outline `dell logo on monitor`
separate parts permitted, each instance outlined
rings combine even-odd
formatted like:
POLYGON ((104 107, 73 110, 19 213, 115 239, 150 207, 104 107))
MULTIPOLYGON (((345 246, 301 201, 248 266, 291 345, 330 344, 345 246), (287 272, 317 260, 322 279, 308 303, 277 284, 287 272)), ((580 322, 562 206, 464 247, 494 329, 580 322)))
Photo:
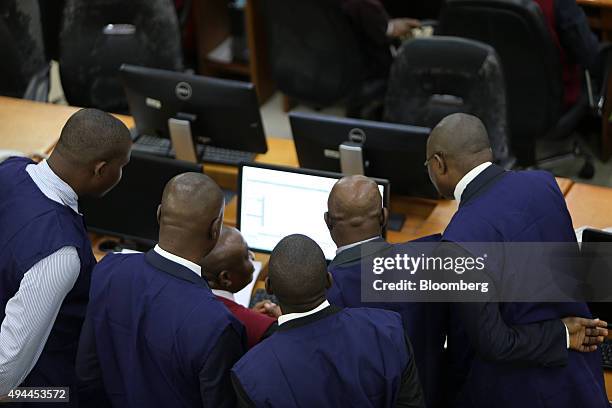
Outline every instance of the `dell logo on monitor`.
POLYGON ((363 145, 365 143, 366 137, 365 131, 359 128, 353 128, 349 133, 349 141, 353 142, 354 143, 361 144, 363 145))
POLYGON ((192 90, 191 85, 186 82, 180 82, 176 85, 175 92, 177 97, 181 100, 189 100, 192 94, 192 90))

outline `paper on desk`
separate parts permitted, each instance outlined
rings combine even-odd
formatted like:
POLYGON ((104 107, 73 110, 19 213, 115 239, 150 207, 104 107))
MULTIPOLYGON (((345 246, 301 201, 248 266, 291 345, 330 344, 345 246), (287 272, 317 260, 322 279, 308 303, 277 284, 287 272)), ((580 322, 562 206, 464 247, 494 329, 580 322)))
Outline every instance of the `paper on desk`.
POLYGON ((252 261, 255 268, 252 281, 244 288, 240 291, 234 294, 234 298, 235 302, 247 308, 249 307, 251 299, 252 291, 254 286, 257 281, 262 268, 262 263, 257 261, 252 261))
MULTIPOLYGON (((593 229, 597 230, 599 229, 594 227, 588 226, 582 226, 576 229, 575 228, 575 232, 578 243, 582 243, 582 235, 585 229, 593 229)), ((603 229, 602 230, 602 231, 612 233, 612 227, 608 227, 603 229)))

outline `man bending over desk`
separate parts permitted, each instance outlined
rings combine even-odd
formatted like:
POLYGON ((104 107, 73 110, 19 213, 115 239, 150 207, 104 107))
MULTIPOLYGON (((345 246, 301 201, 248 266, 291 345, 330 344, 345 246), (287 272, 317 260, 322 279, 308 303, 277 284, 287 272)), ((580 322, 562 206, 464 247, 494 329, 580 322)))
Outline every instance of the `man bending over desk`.
POLYGON ((215 295, 245 327, 248 341, 248 347, 251 348, 264 338, 270 335, 276 326, 276 319, 265 314, 246 308, 234 301, 234 293, 239 292, 252 281, 254 268, 253 261, 253 256, 240 232, 236 229, 231 227, 223 227, 218 243, 213 250, 204 260, 202 266, 210 287, 215 295))

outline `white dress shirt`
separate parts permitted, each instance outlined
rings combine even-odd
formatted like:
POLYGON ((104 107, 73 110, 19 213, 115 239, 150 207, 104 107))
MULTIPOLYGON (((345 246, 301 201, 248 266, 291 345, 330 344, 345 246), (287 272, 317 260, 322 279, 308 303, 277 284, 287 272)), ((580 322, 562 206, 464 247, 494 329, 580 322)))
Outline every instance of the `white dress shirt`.
POLYGON ((201 266, 198 265, 188 260, 173 254, 163 249, 158 245, 154 246, 154 251, 163 257, 171 261, 179 264, 191 270, 197 275, 201 277, 201 266))
MULTIPOLYGON (((492 162, 486 162, 477 166, 468 172, 458 183, 455 188, 454 193, 455 200, 460 203, 463 193, 469 184, 479 175, 490 166, 492 165, 492 162)), ((566 333, 566 346, 569 350, 570 346, 570 338, 569 331, 566 325, 564 324, 565 329, 566 333)))
POLYGON ((454 197, 458 204, 461 200, 462 195, 467 186, 479 175, 493 163, 491 162, 486 162, 477 166, 467 173, 458 183, 455 188, 454 193, 454 197))
POLYGON ((360 245, 364 243, 370 242, 380 238, 380 236, 376 236, 368 239, 351 244, 346 245, 339 247, 336 251, 336 255, 337 255, 343 251, 360 245))
POLYGON ((278 324, 279 326, 292 320, 308 316, 316 313, 330 306, 330 303, 326 300, 315 308, 309 311, 300 313, 294 313, 284 314, 278 317, 278 324))
POLYGON ((235 299, 234 294, 228 291, 216 289, 212 289, 212 293, 216 296, 235 302, 235 299))
MULTIPOLYGON (((12 389, 20 385, 34 367, 45 345, 65 296, 73 287, 79 275, 81 265, 76 247, 66 246, 36 263, 24 274, 17 292, 8 302, 5 309, 5 316, 0 327, 0 396, 5 395, 12 389)), ((78 213, 78 197, 72 188, 55 174, 45 160, 37 165, 31 164, 27 166, 26 170, 36 185, 46 197, 56 202, 69 207, 78 213)))

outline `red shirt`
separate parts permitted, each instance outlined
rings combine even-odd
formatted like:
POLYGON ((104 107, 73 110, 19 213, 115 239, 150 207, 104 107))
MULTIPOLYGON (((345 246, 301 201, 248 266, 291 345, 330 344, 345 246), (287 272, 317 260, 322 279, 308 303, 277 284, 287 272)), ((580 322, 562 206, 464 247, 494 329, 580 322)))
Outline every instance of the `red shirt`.
POLYGON ((264 334, 276 320, 268 316, 251 310, 231 300, 220 296, 216 296, 240 322, 244 325, 246 330, 249 349, 261 341, 264 334))

